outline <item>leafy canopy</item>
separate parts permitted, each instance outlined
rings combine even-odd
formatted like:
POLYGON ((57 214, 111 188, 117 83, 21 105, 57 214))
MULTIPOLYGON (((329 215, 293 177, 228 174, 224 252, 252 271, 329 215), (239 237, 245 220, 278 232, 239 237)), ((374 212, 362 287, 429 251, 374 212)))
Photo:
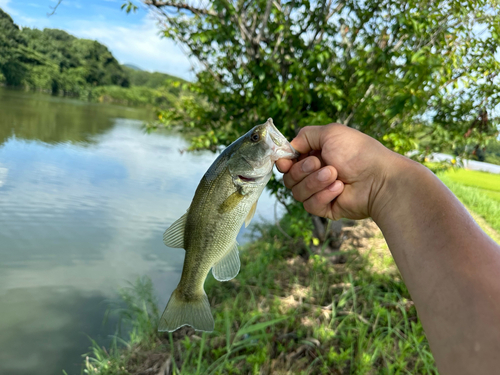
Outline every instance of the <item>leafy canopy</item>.
POLYGON ((206 148, 215 149, 219 145, 226 145, 253 126, 271 117, 287 137, 293 137, 301 126, 339 122, 358 129, 380 140, 387 146, 401 153, 417 149, 422 153, 460 147, 482 143, 497 133, 497 120, 494 110, 499 101, 498 72, 499 64, 495 57, 500 35, 498 0, 444 1, 418 1, 368 0, 364 1, 302 0, 281 1, 277 0, 215 0, 198 2, 142 0, 159 15, 165 36, 181 44, 198 65, 195 82, 189 86, 199 100, 187 95, 177 107, 160 111, 158 127, 182 124, 184 130, 198 130, 200 135, 192 138, 192 149, 206 148))

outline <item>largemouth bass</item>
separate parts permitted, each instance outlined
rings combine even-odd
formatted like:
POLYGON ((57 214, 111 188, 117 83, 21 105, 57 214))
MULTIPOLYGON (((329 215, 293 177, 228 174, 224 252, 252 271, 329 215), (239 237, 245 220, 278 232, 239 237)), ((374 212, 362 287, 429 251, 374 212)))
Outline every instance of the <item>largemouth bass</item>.
POLYGON ((272 119, 268 119, 266 123, 256 126, 225 149, 212 164, 199 183, 192 202, 186 213, 169 227, 164 234, 163 239, 166 245, 173 248, 184 248, 186 252, 181 279, 177 287, 173 292, 160 320, 158 331, 173 331, 187 324, 197 330, 210 331, 214 330, 214 322, 208 299, 203 287, 206 277, 211 268, 214 278, 220 281, 227 281, 236 277, 240 268, 240 262, 236 238, 244 222, 247 227, 255 213, 257 201, 270 178, 275 161, 281 158, 293 159, 299 155, 274 125, 272 119))

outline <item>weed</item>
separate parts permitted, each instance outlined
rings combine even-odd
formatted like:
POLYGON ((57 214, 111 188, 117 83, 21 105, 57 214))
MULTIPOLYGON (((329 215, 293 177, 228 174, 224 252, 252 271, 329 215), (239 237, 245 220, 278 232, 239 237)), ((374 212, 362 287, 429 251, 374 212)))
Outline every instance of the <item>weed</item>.
POLYGON ((281 223, 281 228, 271 225, 260 226, 260 238, 242 248, 242 269, 237 278, 221 284, 210 276, 205 285, 214 312, 216 332, 199 334, 187 326, 171 334, 159 334, 151 327, 158 318, 158 311, 151 306, 152 285, 144 279, 123 295, 130 313, 125 315, 132 326, 132 333, 126 343, 121 343, 122 350, 94 349, 85 365, 88 374, 135 374, 148 372, 178 374, 267 374, 283 372, 300 374, 321 373, 327 374, 404 373, 436 373, 433 357, 408 292, 397 271, 376 272, 371 264, 370 253, 360 254, 355 247, 349 250, 346 264, 334 264, 311 248, 311 253, 298 250, 297 241, 281 232, 290 229, 285 218, 281 223))
MULTIPOLYGON (((495 231, 500 232, 500 200, 497 200, 489 194, 484 194, 485 190, 477 187, 467 186, 454 180, 452 173, 445 174, 439 175, 440 178, 455 195, 459 198, 462 203, 483 218, 495 231)), ((495 194, 500 194, 500 176, 479 172, 475 173, 481 173, 482 179, 477 180, 477 186, 483 186, 495 187, 498 191, 486 191, 495 194), (490 180, 486 179, 484 175, 491 175, 490 180), (499 185, 491 184, 497 180, 499 181, 499 185)), ((472 185, 472 179, 468 182, 472 185)))

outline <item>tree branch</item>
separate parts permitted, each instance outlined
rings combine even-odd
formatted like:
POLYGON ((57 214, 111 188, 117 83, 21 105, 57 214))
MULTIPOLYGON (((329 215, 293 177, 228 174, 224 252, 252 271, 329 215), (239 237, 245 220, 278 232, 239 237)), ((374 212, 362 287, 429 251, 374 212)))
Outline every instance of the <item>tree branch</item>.
POLYGON ((259 44, 261 40, 269 18, 271 9, 272 1, 273 0, 268 0, 266 7, 265 13, 263 17, 263 21, 262 25, 261 30, 255 41, 256 44, 259 44))
POLYGON ((51 11, 53 12, 47 13, 48 18, 49 17, 55 14, 56 11, 59 6, 62 2, 62 0, 58 0, 57 4, 53 7, 49 7, 53 10, 51 11))
POLYGON ((173 7, 179 9, 183 9, 188 10, 195 14, 200 15, 220 16, 214 11, 208 9, 198 8, 189 5, 184 3, 177 3, 170 1, 147 0, 143 0, 145 4, 159 8, 164 7, 173 7))

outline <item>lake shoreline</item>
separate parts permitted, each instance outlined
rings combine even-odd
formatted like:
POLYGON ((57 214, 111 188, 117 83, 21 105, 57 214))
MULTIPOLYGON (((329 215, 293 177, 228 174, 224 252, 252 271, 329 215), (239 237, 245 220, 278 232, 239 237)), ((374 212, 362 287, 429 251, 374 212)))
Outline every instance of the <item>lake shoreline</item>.
MULTIPOLYGON (((196 332, 191 327, 183 327, 172 334, 156 332, 156 324, 144 325, 145 321, 157 323, 159 311, 151 301, 152 292, 145 293, 133 306, 150 306, 142 311, 131 309, 126 321, 132 326, 132 333, 125 345, 107 351, 95 345, 85 359, 84 368, 88 374, 144 374, 259 373, 349 373, 371 369, 383 370, 390 362, 392 368, 413 373, 428 373, 437 370, 413 304, 378 227, 370 219, 359 222, 343 221, 336 238, 319 246, 303 243, 302 239, 282 234, 291 231, 286 214, 279 226, 268 224, 258 227, 258 238, 242 248, 242 268, 239 275, 229 282, 221 283, 209 277, 204 285, 215 317, 215 331, 211 333, 196 332)), ((144 285, 139 283, 139 289, 145 290, 144 285)))
POLYGON ((126 88, 112 85, 108 86, 99 86, 78 92, 69 92, 61 91, 54 93, 50 90, 35 87, 23 86, 8 86, 0 81, 0 87, 5 89, 30 93, 38 93, 53 97, 61 98, 76 99, 84 102, 108 104, 153 110, 159 106, 166 106, 174 105, 176 98, 166 90, 137 86, 133 86, 126 88))
MULTIPOLYGON (((322 244, 304 243, 304 232, 298 234, 288 213, 278 222, 258 225, 253 241, 242 247, 242 269, 235 279, 221 283, 208 276, 205 286, 215 318, 215 331, 211 333, 196 332, 190 327, 183 327, 173 333, 158 333, 156 329, 161 310, 153 296, 153 284, 142 278, 124 297, 129 305, 124 321, 131 329, 132 334, 125 338, 124 346, 117 345, 109 351, 94 345, 86 356, 84 368, 88 374, 183 374, 246 373, 272 374, 277 373, 310 373, 343 374, 389 371, 415 373, 438 373, 435 363, 412 300, 400 275, 381 232, 374 222, 368 219, 357 222, 346 220, 335 222, 332 236, 322 244)), ((499 202, 481 193, 481 189, 458 184, 448 177, 457 171, 437 174, 467 207, 477 222, 490 237, 500 244, 500 229, 496 215, 500 207, 499 202)), ((492 174, 491 180, 482 179, 483 187, 498 178, 492 174)), ((460 174, 474 178, 476 172, 464 171, 460 174)))

